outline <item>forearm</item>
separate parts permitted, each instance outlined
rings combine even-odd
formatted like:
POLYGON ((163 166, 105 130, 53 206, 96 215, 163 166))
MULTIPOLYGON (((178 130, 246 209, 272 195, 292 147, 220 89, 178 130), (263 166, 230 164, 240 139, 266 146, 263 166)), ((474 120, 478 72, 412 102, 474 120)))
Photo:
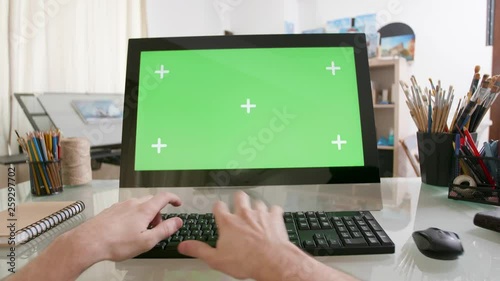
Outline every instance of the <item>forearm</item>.
POLYGON ((274 255, 264 258, 262 269, 256 279, 259 281, 283 280, 292 281, 309 281, 313 280, 330 281, 353 281, 358 280, 353 277, 319 262, 294 245, 290 244, 285 250, 276 251, 274 255))
POLYGON ((10 275, 6 280, 10 281, 25 280, 59 280, 63 281, 70 280, 74 280, 86 269, 98 261, 96 255, 92 253, 91 248, 85 245, 71 236, 71 233, 65 233, 53 241, 42 253, 16 273, 10 275))

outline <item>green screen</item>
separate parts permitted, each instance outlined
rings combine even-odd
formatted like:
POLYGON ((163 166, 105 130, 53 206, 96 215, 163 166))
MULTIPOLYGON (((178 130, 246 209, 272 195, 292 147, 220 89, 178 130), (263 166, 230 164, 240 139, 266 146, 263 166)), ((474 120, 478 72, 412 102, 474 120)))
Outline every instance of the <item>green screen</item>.
POLYGON ((229 169, 324 167, 345 166, 363 166, 364 162, 354 54, 352 47, 308 47, 304 48, 266 48, 158 51, 141 52, 140 64, 135 161, 135 170, 206 170, 229 169))

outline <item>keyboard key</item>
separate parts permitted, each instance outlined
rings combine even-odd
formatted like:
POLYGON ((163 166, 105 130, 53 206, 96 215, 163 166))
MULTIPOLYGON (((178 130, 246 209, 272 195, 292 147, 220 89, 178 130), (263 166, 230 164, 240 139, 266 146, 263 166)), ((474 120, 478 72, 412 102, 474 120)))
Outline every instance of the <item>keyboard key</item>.
POLYGON ((344 242, 346 246, 351 247, 363 246, 367 245, 367 243, 364 238, 347 238, 349 239, 344 239, 344 242))
POLYGON ((207 231, 212 229, 212 225, 208 224, 204 224, 206 225, 203 225, 201 229, 204 231, 207 231))
POLYGON ((294 218, 288 217, 284 219, 285 223, 293 223, 293 219, 294 218))
POLYGON ((379 224, 375 221, 373 220, 369 220, 368 223, 373 230, 376 231, 381 231, 382 229, 379 224))
POLYGON ((366 237, 370 238, 371 237, 375 237, 373 233, 369 231, 368 231, 364 233, 366 237))
POLYGON ((379 239, 381 240, 382 244, 392 244, 391 240, 390 239, 384 231, 377 231, 376 233, 379 239))
POLYGON ((349 226, 349 230, 352 232, 356 232, 360 230, 355 226, 349 226))
POLYGON ((190 235, 190 231, 188 230, 180 230, 179 234, 183 236, 187 236, 190 235))
POLYGON ((307 211, 309 212, 306 212, 306 217, 311 218, 316 218, 316 216, 315 212, 311 211, 307 211))
POLYGON ((354 218, 357 222, 358 221, 362 220, 362 217, 360 216, 354 216, 354 218))
POLYGON ((351 238, 350 234, 347 232, 341 232, 340 235, 342 238, 351 238))
POLYGON ((191 235, 195 236, 202 235, 203 232, 200 230, 193 230, 192 232, 191 230, 191 235))
POLYGON ((356 221, 359 227, 360 226, 361 227, 362 226, 366 226, 366 223, 364 221, 360 220, 356 221))
POLYGON ((376 245, 380 245, 380 244, 376 238, 371 237, 367 239, 370 246, 376 245))
POLYGON ((320 224, 317 222, 311 222, 310 224, 310 228, 313 230, 321 229, 320 224))
POLYGON ((169 242, 179 242, 183 241, 183 237, 181 236, 172 236, 169 242))
POLYGON ((369 220, 374 220, 374 217, 370 214, 372 213, 366 212, 361 212, 364 217, 369 220))
POLYGON ((305 217, 301 217, 297 219, 299 223, 307 223, 307 219, 305 217))
POLYGON ((290 212, 285 212, 284 215, 285 218, 292 218, 292 213, 290 212))
POLYGON ((207 237, 209 238, 206 240, 211 241, 217 241, 218 237, 217 235, 212 235, 207 237))
POLYGON ((295 232, 295 230, 293 229, 287 229, 287 233, 290 234, 294 234, 295 232))
POLYGON ((307 230, 309 229, 309 225, 305 222, 300 222, 299 225, 299 230, 307 230))
POLYGON ((201 241, 207 241, 207 238, 209 237, 202 235, 200 235, 196 237, 196 240, 201 241))
POLYGON ((343 222, 341 221, 334 221, 334 224, 338 227, 344 227, 345 226, 343 222))
POLYGON ((347 232, 348 231, 347 228, 342 226, 343 227, 339 227, 337 228, 339 232, 347 232))
POLYGON ((352 232, 352 237, 355 238, 361 238, 364 236, 360 233, 362 232, 352 232))
POLYGON ((367 232, 372 230, 367 226, 362 226, 360 227, 362 231, 367 232))
POLYGON ((304 217, 306 217, 304 212, 297 212, 296 215, 297 218, 302 217, 306 218, 304 217))
POLYGON ((332 227, 329 222, 321 222, 320 224, 323 229, 331 229, 332 227))
POLYGON ((196 240, 196 236, 187 236, 183 239, 186 240, 196 240))
POLYGON ((289 240, 297 240, 298 238, 296 234, 289 234, 288 236, 289 240))
POLYGON ((207 220, 205 219, 199 219, 197 223, 198 224, 203 225, 207 223, 207 220))
POLYGON ((319 221, 322 222, 328 222, 328 218, 326 217, 319 217, 319 221))
POLYGON ((328 248, 329 246, 326 240, 324 239, 318 239, 317 238, 316 243, 319 248, 328 248))
POLYGON ((348 226, 355 226, 354 222, 351 220, 347 220, 346 222, 345 220, 345 224, 348 226))
POLYGON ((167 244, 166 242, 161 241, 155 245, 154 248, 157 249, 164 250, 167 244))
POLYGON ((314 241, 310 240, 304 240, 303 243, 304 248, 308 249, 312 249, 316 248, 316 245, 314 241))
POLYGON ((328 239, 328 243, 331 249, 332 248, 340 248, 341 246, 341 244, 339 240, 335 239, 328 239))
POLYGON ((336 221, 342 221, 341 217, 335 216, 331 218, 333 219, 331 220, 336 221))
POLYGON ((318 239, 324 239, 325 237, 323 234, 317 233, 313 235, 313 237, 315 240, 318 239))
POLYGON ((188 217, 188 219, 194 219, 194 220, 198 219, 199 215, 197 214, 189 214, 188 217))
POLYGON ((326 218, 326 213, 323 211, 318 211, 320 212, 316 212, 316 214, 319 218, 323 217, 326 218))

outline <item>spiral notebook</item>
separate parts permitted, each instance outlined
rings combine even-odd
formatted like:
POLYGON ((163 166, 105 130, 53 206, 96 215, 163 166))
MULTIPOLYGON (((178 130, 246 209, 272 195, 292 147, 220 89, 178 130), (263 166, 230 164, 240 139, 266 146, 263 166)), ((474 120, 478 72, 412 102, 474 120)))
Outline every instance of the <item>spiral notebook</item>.
POLYGON ((85 204, 81 201, 59 201, 55 202, 33 202, 21 204, 16 207, 15 212, 11 209, 5 210, 0 212, 0 246, 7 247, 11 247, 15 245, 26 243, 56 226, 82 212, 85 208, 85 204))

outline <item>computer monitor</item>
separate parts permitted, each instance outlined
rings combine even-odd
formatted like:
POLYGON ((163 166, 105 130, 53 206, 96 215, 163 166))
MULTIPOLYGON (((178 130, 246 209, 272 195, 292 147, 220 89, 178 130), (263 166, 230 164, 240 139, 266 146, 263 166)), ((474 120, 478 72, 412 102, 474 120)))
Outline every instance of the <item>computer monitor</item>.
POLYGON ((249 35, 131 39, 129 43, 125 91, 120 180, 120 187, 148 187, 300 185, 327 185, 345 183, 380 183, 366 42, 364 34, 289 34, 285 35, 249 35))

